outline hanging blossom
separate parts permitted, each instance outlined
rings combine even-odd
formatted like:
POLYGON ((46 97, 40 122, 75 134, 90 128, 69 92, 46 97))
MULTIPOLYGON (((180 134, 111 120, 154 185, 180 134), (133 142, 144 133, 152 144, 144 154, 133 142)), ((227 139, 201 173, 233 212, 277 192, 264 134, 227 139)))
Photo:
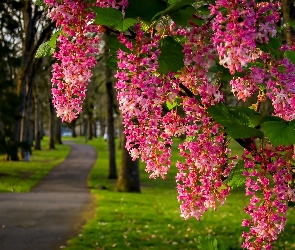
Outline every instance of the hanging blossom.
POLYGON ((249 219, 244 219, 242 225, 251 229, 247 232, 243 232, 243 236, 245 240, 242 246, 243 248, 259 250, 265 249, 268 250, 272 249, 271 243, 278 239, 278 234, 283 231, 286 221, 286 214, 288 207, 287 203, 289 200, 294 201, 295 199, 294 189, 289 186, 292 180, 292 165, 290 159, 295 157, 284 152, 294 152, 294 146, 290 146, 288 147, 279 147, 273 150, 267 149, 262 149, 258 152, 253 152, 245 151, 242 157, 245 163, 245 170, 243 174, 246 178, 246 195, 252 196, 249 205, 245 208, 245 212, 252 217, 249 219))
MULTIPOLYGON (((278 116, 286 120, 291 120, 295 119, 295 68, 294 64, 290 62, 287 58, 281 60, 276 62, 274 61, 266 68, 253 67, 249 73, 244 77, 237 77, 230 81, 232 88, 232 92, 237 94, 238 99, 244 101, 255 93, 262 87, 264 90, 264 95, 270 99, 273 105, 274 109, 274 115, 278 116)), ((264 55, 264 59, 271 59, 269 55, 264 55)))
POLYGON ((185 163, 177 162, 178 173, 176 177, 178 194, 178 200, 181 204, 180 208, 182 215, 185 219, 192 217, 199 219, 209 208, 217 209, 217 203, 223 204, 230 191, 230 187, 222 183, 222 178, 227 176, 231 170, 236 164, 234 157, 228 161, 228 156, 230 151, 225 144, 225 137, 223 128, 218 124, 212 121, 207 110, 208 107, 224 100, 217 84, 213 82, 213 79, 209 72, 210 68, 215 65, 216 50, 210 41, 210 25, 206 25, 202 27, 193 26, 186 34, 187 41, 184 45, 185 63, 185 69, 183 73, 179 78, 182 84, 188 88, 196 96, 200 96, 199 101, 194 97, 183 97, 182 107, 185 113, 184 126, 186 136, 189 139, 179 145, 180 153, 185 159, 185 163))
POLYGON ((211 14, 215 15, 214 22, 212 26, 213 32, 213 42, 216 47, 220 61, 220 64, 229 69, 232 75, 237 71, 241 72, 244 66, 258 58, 259 56, 256 49, 256 42, 264 43, 268 43, 268 36, 272 37, 276 35, 276 24, 279 20, 278 5, 271 2, 267 3, 265 2, 256 4, 254 0, 216 0, 215 5, 211 5, 211 14))
MULTIPOLYGON (((57 116, 62 117, 62 120, 71 122, 82 111, 82 104, 86 96, 86 89, 92 75, 91 70, 96 64, 96 60, 94 55, 98 53, 98 44, 100 39, 100 35, 104 30, 103 26, 94 25, 93 22, 95 15, 91 9, 91 5, 86 1, 80 0, 76 1, 70 0, 59 1, 45 0, 45 4, 49 6, 49 15, 51 19, 56 21, 56 24, 62 31, 57 43, 59 50, 54 55, 60 62, 53 65, 52 87, 53 103, 57 112, 57 116)), ((114 1, 98 1, 93 5, 101 7, 115 7, 124 9, 128 3, 126 0, 117 3, 114 1)))
POLYGON ((142 161, 146 163, 146 171, 151 173, 151 178, 159 176, 164 178, 170 166, 171 147, 172 141, 171 136, 180 133, 177 128, 171 126, 171 121, 180 119, 176 114, 172 111, 163 117, 163 109, 162 105, 168 101, 172 103, 176 96, 178 91, 173 86, 172 74, 165 77, 160 76, 156 73, 158 66, 158 58, 160 51, 158 47, 160 38, 159 34, 152 37, 144 36, 144 32, 140 28, 139 23, 136 27, 136 41, 133 45, 122 33, 119 37, 120 42, 126 46, 130 52, 119 50, 117 57, 119 59, 118 66, 118 73, 114 76, 118 79, 115 87, 118 92, 117 98, 118 98, 124 121, 126 140, 127 140, 126 147, 130 152, 134 160, 140 156, 142 161))

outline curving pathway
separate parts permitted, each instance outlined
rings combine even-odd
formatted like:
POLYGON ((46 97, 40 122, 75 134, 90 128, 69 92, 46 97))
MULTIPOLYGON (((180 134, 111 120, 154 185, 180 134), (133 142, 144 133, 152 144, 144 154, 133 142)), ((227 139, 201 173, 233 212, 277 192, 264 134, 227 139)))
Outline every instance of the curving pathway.
POLYGON ((87 177, 97 158, 97 153, 95 149, 88 145, 80 145, 67 142, 71 146, 71 150, 65 161, 56 166, 37 186, 32 189, 30 193, 6 193, 0 194, 0 250, 55 250, 63 248, 67 241, 78 234, 87 218, 91 217, 95 207, 94 200, 87 187, 87 177))

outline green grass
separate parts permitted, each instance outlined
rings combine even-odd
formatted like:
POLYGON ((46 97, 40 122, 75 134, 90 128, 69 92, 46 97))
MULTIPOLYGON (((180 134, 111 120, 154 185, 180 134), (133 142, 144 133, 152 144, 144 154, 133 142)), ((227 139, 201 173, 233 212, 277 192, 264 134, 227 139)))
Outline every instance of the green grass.
POLYGON ((69 152, 70 148, 68 145, 56 145, 56 150, 50 150, 46 149, 48 142, 46 137, 42 142, 42 151, 34 151, 30 158, 30 161, 26 162, 22 161, 4 161, 0 160, 0 192, 28 192, 34 186, 42 179, 43 179, 52 168, 61 162, 62 162, 69 152))
MULTIPOLYGON (((70 241, 66 249, 72 250, 135 249, 161 249, 165 250, 192 249, 196 249, 197 238, 200 236, 213 236, 217 238, 220 243, 228 249, 240 249, 242 239, 241 236, 243 229, 241 225, 241 221, 245 216, 243 209, 247 204, 248 198, 244 196, 244 192, 243 188, 238 188, 234 190, 225 204, 215 212, 209 210, 199 222, 194 219, 184 220, 180 217, 179 204, 176 199, 177 195, 175 188, 175 178, 176 170, 175 166, 171 168, 166 180, 158 179, 149 179, 148 175, 144 170, 144 165, 141 163, 141 181, 142 193, 140 194, 115 192, 116 181, 107 179, 108 171, 108 162, 107 143, 100 138, 88 142, 88 144, 95 146, 98 151, 98 159, 89 177, 89 183, 97 199, 97 207, 95 213, 95 218, 88 223, 81 234, 70 241), (104 190, 94 188, 104 186, 108 189, 104 190)), ((288 219, 286 229, 277 243, 275 249, 281 250, 295 249, 295 209, 291 208, 288 214, 288 219)), ((233 150, 237 153, 241 152, 238 144, 232 144, 233 150)), ((175 153, 173 157, 174 163, 178 157, 175 153)), ((84 142, 82 138, 75 140, 78 142, 84 142)), ((118 169, 119 167, 119 159, 120 152, 118 152, 118 169)))

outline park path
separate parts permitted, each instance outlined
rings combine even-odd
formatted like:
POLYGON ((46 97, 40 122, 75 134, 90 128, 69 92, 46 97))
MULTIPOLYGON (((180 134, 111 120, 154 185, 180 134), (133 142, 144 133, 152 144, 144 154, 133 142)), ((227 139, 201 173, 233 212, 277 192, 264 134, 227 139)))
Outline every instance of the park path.
POLYGON ((95 208, 94 200, 87 187, 87 177, 97 158, 97 153, 95 149, 88 145, 80 145, 67 142, 71 147, 71 151, 65 160, 54 168, 41 182, 28 193, 6 193, 0 194, 0 250, 56 250, 62 248, 70 238, 77 236, 81 229, 87 218, 91 217, 95 208))

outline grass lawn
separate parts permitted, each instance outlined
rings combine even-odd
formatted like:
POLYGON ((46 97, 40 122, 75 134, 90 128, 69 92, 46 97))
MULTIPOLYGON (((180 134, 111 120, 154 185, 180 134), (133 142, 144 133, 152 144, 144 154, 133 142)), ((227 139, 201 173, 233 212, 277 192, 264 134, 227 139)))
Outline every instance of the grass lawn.
MULTIPOLYGON (((179 206, 176 197, 175 182, 176 168, 172 167, 168 175, 166 180, 158 179, 149 179, 148 175, 144 170, 144 165, 141 163, 141 182, 142 194, 124 193, 115 192, 116 181, 107 179, 108 169, 107 143, 100 138, 88 142, 88 144, 95 146, 98 151, 98 159, 89 177, 89 184, 92 188, 92 191, 97 198, 97 207, 95 213, 95 218, 88 223, 81 234, 69 242, 66 249, 72 250, 135 249, 161 249, 165 250, 188 249, 197 249, 196 244, 199 236, 214 236, 227 249, 240 249, 242 239, 241 236, 243 229, 240 223, 245 216, 242 208, 247 205, 248 198, 244 196, 244 192, 243 188, 238 188, 232 191, 231 195, 227 200, 226 204, 219 208, 217 212, 212 211, 208 211, 199 222, 194 219, 184 220, 180 217, 179 206), (98 186, 104 186, 108 189, 97 189, 98 186)), ((277 243, 274 249, 295 249, 295 208, 289 210, 286 229, 277 243)), ((233 145, 233 149, 237 152, 240 150, 237 145, 233 145)), ((120 151, 117 150, 118 155, 117 159, 119 169, 120 151)), ((176 153, 173 158, 174 163, 178 158, 176 153)), ((82 137, 77 140, 77 142, 84 142, 82 137)))
POLYGON ((48 144, 48 138, 45 138, 42 142, 42 151, 34 151, 30 158, 30 162, 18 161, 6 161, 0 160, 0 192, 27 192, 41 180, 53 167, 62 162, 69 152, 70 148, 68 145, 56 145, 56 150, 49 150, 45 148, 48 144))

